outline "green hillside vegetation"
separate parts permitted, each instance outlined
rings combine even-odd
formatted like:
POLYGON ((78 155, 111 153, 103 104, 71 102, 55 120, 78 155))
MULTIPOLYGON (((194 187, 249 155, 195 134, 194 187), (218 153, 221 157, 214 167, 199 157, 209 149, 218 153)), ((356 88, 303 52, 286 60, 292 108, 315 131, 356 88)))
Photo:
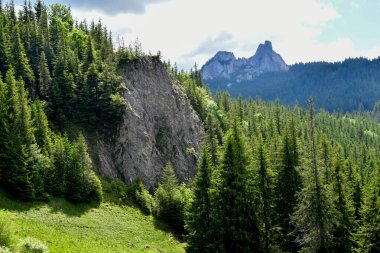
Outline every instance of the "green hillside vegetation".
POLYGON ((228 93, 218 91, 213 98, 202 82, 198 70, 189 73, 179 72, 168 64, 169 72, 183 84, 191 103, 203 120, 206 131, 203 151, 199 165, 199 171, 192 186, 194 196, 186 219, 188 252, 232 252, 237 249, 241 252, 298 252, 378 252, 380 248, 379 242, 380 196, 380 138, 380 126, 374 118, 374 112, 363 112, 349 114, 329 113, 323 110, 315 111, 313 99, 309 98, 309 109, 280 105, 279 100, 272 102, 264 102, 260 98, 244 100, 241 96, 233 100, 228 93))
POLYGON ((50 252, 65 252, 70 253, 74 252, 89 253, 97 252, 101 253, 116 252, 185 252, 184 248, 184 244, 179 242, 170 232, 164 232, 165 225, 155 221, 151 216, 147 216, 143 214, 135 207, 114 204, 110 202, 104 202, 99 207, 89 204, 73 204, 62 199, 57 199, 53 200, 48 203, 26 203, 14 200, 2 191, 0 193, 0 218, 6 218, 11 225, 11 229, 13 232, 13 246, 17 247, 19 240, 28 237, 38 238, 41 242, 47 246, 50 252))
POLYGON ((174 80, 181 84, 190 103, 199 116, 205 129, 203 146, 197 177, 187 185, 178 181, 170 163, 166 166, 156 190, 148 193, 140 179, 128 185, 102 179, 94 172, 85 139, 80 130, 88 131, 111 132, 116 130, 125 102, 119 93, 125 88, 117 71, 142 57, 160 64, 160 55, 154 56, 142 54, 140 45, 114 50, 111 33, 100 23, 74 22, 69 8, 61 4, 45 5, 41 0, 34 4, 25 3, 18 16, 12 1, 0 10, 0 186, 6 193, 0 191, 0 252, 25 252, 139 252, 144 251, 183 252, 185 246, 187 252, 362 252, 371 253, 380 251, 380 125, 374 119, 378 119, 379 103, 372 112, 361 111, 357 113, 329 113, 323 110, 315 111, 313 98, 309 98, 308 107, 280 105, 280 101, 264 102, 260 99, 232 99, 229 93, 217 91, 214 97, 202 82, 202 78, 197 68, 188 73, 166 64, 167 69, 174 80), (171 231, 186 244, 180 243, 166 230, 171 231))

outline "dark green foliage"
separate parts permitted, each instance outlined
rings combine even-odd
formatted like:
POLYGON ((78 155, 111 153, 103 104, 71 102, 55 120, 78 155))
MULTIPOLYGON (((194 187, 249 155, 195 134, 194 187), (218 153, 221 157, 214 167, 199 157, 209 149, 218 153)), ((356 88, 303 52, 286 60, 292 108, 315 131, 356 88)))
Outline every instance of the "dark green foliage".
POLYGON ((102 199, 102 188, 99 180, 92 170, 92 165, 83 136, 79 136, 78 140, 73 145, 67 138, 54 135, 49 128, 47 119, 42 103, 37 99, 31 106, 23 82, 15 79, 12 67, 7 73, 5 84, 0 80, 0 113, 1 117, 0 124, 1 131, 0 160, 0 183, 7 191, 23 199, 46 199, 49 195, 58 196, 64 196, 72 201, 82 202, 95 201, 99 203, 102 199))
POLYGON ((334 203, 333 203, 336 210, 335 219, 335 225, 333 234, 334 238, 334 242, 332 248, 332 252, 352 252, 353 240, 352 234, 354 230, 354 214, 352 206, 350 201, 347 197, 346 188, 346 182, 343 171, 343 164, 341 155, 339 150, 335 157, 332 176, 331 180, 333 181, 333 194, 332 198, 334 203))
POLYGON ((258 142, 258 146, 256 150, 256 169, 258 189, 260 194, 260 202, 261 208, 260 212, 264 225, 264 246, 265 252, 269 252, 269 247, 271 243, 272 233, 273 212, 272 208, 273 204, 273 174, 270 168, 269 164, 266 150, 263 143, 261 137, 258 142))
POLYGON ((379 166, 372 173, 370 183, 365 187, 364 196, 364 203, 362 211, 362 225, 359 231, 359 235, 358 237, 360 245, 364 252, 368 252, 373 253, 380 251, 380 179, 379 166))
POLYGON ((211 211, 212 213, 210 192, 211 188, 211 161, 206 147, 204 147, 202 153, 197 175, 194 181, 193 192, 194 190, 194 198, 189 209, 189 212, 186 223, 189 234, 187 238, 188 243, 187 252, 214 252, 210 249, 210 245, 213 244, 213 240, 211 232, 212 228, 212 222, 211 211))
POLYGON ((217 182, 213 199, 214 212, 213 217, 214 225, 212 230, 216 238, 213 247, 214 252, 259 252, 261 248, 261 236, 257 214, 258 209, 255 206, 253 192, 249 185, 249 161, 246 153, 247 147, 246 141, 236 122, 228 134, 225 143, 224 151, 219 172, 220 181, 217 182))
POLYGON ((293 116, 288 129, 283 134, 281 157, 278 174, 275 187, 275 201, 276 225, 279 226, 279 243, 284 251, 297 252, 298 247, 295 241, 294 228, 290 221, 297 203, 297 193, 301 190, 302 180, 297 168, 299 164, 298 149, 297 140, 295 135, 295 131, 293 116))
POLYGON ((309 128, 310 134, 309 139, 310 151, 310 161, 306 170, 305 183, 304 187, 301 191, 299 197, 299 201, 293 217, 293 223, 298 234, 298 239, 301 244, 307 251, 314 252, 328 252, 333 242, 332 232, 333 220, 333 209, 331 201, 328 197, 329 196, 327 187, 321 183, 321 178, 319 170, 316 146, 313 99, 310 99, 309 120, 309 128))
POLYGON ((3 16, 0 16, 0 71, 4 76, 9 67, 9 58, 10 50, 5 31, 7 30, 5 27, 3 16))
POLYGON ((178 233, 182 234, 185 232, 184 228, 185 212, 186 204, 189 199, 189 193, 187 188, 183 185, 179 185, 178 180, 172 167, 170 164, 167 164, 163 170, 161 181, 155 193, 155 207, 154 214, 157 218, 170 224, 178 233))
POLYGON ((46 99, 50 96, 52 95, 51 90, 52 80, 50 74, 49 68, 48 67, 46 55, 43 51, 40 56, 38 71, 39 77, 39 82, 38 93, 41 98, 46 99))
POLYGON ((35 84, 35 77, 32 69, 29 63, 29 60, 27 56, 23 45, 20 38, 20 32, 17 24, 13 28, 11 35, 11 60, 10 62, 14 68, 15 72, 15 76, 18 78, 22 78, 25 82, 26 86, 31 94, 32 97, 35 98, 36 91, 35 84))

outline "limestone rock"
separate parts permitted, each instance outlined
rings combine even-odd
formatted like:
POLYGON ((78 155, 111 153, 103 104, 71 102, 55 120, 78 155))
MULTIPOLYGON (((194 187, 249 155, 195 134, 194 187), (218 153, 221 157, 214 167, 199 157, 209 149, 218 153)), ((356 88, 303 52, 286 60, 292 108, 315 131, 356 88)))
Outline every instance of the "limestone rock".
POLYGON ((205 80, 222 79, 226 79, 237 82, 251 80, 261 74, 266 72, 287 71, 289 68, 280 55, 273 50, 271 41, 265 41, 265 44, 260 44, 255 54, 249 58, 236 58, 233 53, 222 51, 219 52, 203 66, 201 70, 203 79, 205 80))
POLYGON ((155 186, 160 178, 163 168, 167 162, 171 163, 177 175, 181 181, 186 181, 196 175, 196 164, 200 148, 202 125, 197 115, 191 106, 181 86, 172 79, 161 62, 147 58, 143 58, 129 65, 123 72, 126 89, 122 94, 126 102, 126 111, 116 133, 110 138, 97 138, 94 144, 89 145, 95 168, 101 175, 113 178, 120 178, 128 183, 138 178, 142 179, 146 186, 151 188, 155 186))

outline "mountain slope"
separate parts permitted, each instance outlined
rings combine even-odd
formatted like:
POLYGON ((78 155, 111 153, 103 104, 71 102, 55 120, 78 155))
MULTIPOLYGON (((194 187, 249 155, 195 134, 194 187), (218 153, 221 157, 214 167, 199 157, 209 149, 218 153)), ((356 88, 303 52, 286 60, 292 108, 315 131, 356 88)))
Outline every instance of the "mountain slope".
POLYGON ((265 100, 273 100, 277 98, 284 104, 293 105, 297 101, 302 106, 307 106, 309 96, 314 96, 315 105, 320 108, 324 108, 330 111, 342 110, 345 111, 352 111, 356 110, 360 107, 371 110, 380 97, 380 58, 370 60, 362 58, 356 59, 348 59, 342 62, 331 63, 321 62, 291 65, 288 72, 265 73, 257 77, 252 80, 239 83, 236 82, 231 85, 231 81, 222 78, 211 80, 206 80, 212 92, 216 92, 218 88, 229 91, 233 96, 254 97, 258 96, 265 100))
POLYGON ((179 242, 169 233, 161 231, 156 227, 162 225, 151 217, 143 215, 138 209, 127 206, 120 206, 109 203, 102 203, 97 209, 90 205, 76 205, 60 199, 54 200, 47 204, 27 203, 17 201, 0 191, 0 213, 6 213, 10 216, 14 231, 18 238, 22 238, 27 236, 37 238, 49 247, 49 252, 60 253, 67 253, 78 252, 83 253, 136 252, 184 252, 184 245, 179 242))

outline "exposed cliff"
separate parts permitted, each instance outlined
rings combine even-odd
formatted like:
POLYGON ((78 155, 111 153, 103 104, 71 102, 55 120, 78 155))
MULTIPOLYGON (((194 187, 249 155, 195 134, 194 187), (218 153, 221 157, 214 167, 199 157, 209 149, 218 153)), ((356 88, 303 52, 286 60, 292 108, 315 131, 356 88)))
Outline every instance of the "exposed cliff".
POLYGON ((167 162, 171 162, 180 180, 186 181, 195 175, 197 158, 200 147, 202 128, 200 120, 192 108, 181 86, 170 77, 162 63, 148 58, 144 58, 128 65, 122 72, 127 89, 122 94, 126 102, 126 111, 116 133, 110 138, 91 138, 93 143, 90 144, 90 149, 96 170, 104 176, 123 179, 127 183, 140 177, 148 187, 153 187, 159 179, 163 168, 167 162))
POLYGON ((231 83, 238 83, 244 81, 251 80, 263 73, 270 72, 287 71, 288 67, 280 55, 273 50, 272 45, 270 41, 265 41, 265 43, 259 45, 255 54, 249 58, 236 58, 233 53, 222 51, 219 52, 202 67, 202 76, 205 81, 216 79, 226 79, 231 81, 231 83))

